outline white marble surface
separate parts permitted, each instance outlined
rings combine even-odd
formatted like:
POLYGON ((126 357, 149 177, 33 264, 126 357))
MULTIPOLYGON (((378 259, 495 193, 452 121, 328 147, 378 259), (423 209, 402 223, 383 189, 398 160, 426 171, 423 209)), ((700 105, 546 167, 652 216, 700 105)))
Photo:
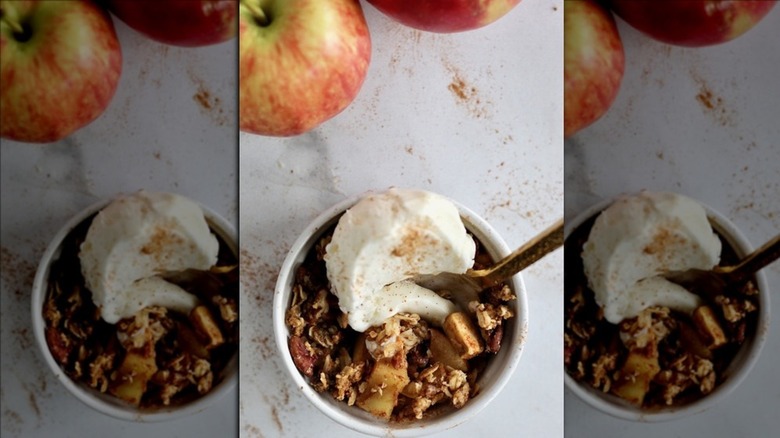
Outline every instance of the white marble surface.
MULTIPOLYGON (((323 210, 351 195, 394 186, 418 187, 453 197, 487 219, 514 249, 563 215, 562 82, 562 2, 526 0, 500 21, 480 30, 454 35, 440 35, 415 31, 392 22, 364 3, 373 41, 373 56, 366 81, 356 100, 340 115, 307 134, 287 140, 240 134, 240 231, 242 273, 240 387, 240 433, 247 437, 357 436, 320 413, 295 388, 282 366, 273 337, 271 308, 275 279, 287 251, 302 229, 323 210), (465 97, 459 97, 455 89, 459 86, 465 97)), ((562 254, 560 249, 523 273, 529 295, 529 338, 518 369, 501 395, 475 419, 441 436, 514 436, 521 430, 525 436, 562 437, 562 254)))
MULTIPOLYGON (((627 67, 620 93, 610 111, 598 122, 565 142, 565 198, 566 218, 570 219, 597 201, 621 193, 647 189, 676 191, 698 199, 724 214, 742 230, 755 248, 780 232, 780 120, 777 109, 780 98, 777 70, 780 63, 780 9, 776 8, 757 27, 738 39, 726 44, 699 49, 679 48, 652 41, 619 20, 619 29, 625 46, 627 67)), ((780 383, 775 369, 780 361, 780 334, 776 316, 780 311, 780 299, 773 293, 770 312, 775 315, 761 358, 742 386, 721 403, 703 413, 670 423, 642 424, 615 419, 591 408, 567 390, 565 396, 565 435, 573 437, 680 437, 775 436, 780 425, 780 383)), ((774 292, 780 287, 780 262, 766 268, 768 284, 774 292)))
POLYGON ((142 188, 177 192, 204 203, 236 225, 238 220, 236 96, 236 69, 224 68, 237 63, 237 40, 206 48, 185 49, 162 45, 145 39, 115 19, 124 58, 122 74, 117 92, 108 108, 100 118, 63 141, 45 145, 26 144, 3 140, 0 147, 2 192, 1 213, 2 224, 1 333, 2 389, 0 393, 2 437, 81 437, 107 433, 116 437, 160 436, 173 437, 237 436, 238 411, 237 390, 225 398, 216 406, 197 415, 167 423, 139 424, 114 419, 92 410, 78 401, 52 376, 36 350, 30 319, 30 290, 37 263, 50 239, 71 216, 96 201, 123 192, 133 192, 142 188))

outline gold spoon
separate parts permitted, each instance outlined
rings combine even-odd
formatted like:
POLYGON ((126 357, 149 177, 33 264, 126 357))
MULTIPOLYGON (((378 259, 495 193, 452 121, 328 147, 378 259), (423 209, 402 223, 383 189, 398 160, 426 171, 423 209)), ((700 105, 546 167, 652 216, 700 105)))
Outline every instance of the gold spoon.
POLYGON ((756 272, 774 261, 780 258, 780 235, 777 235, 733 266, 717 266, 711 270, 693 269, 670 272, 663 276, 672 282, 680 285, 697 295, 710 299, 723 294, 728 287, 739 284, 745 281, 756 272))
POLYGON ((439 274, 419 276, 413 280, 419 285, 435 291, 445 290, 451 293, 454 299, 462 306, 467 306, 469 301, 477 300, 477 294, 484 289, 497 284, 508 279, 540 259, 544 256, 563 245, 564 238, 563 225, 563 218, 559 220, 526 243, 490 267, 477 270, 469 270, 463 274, 459 274, 444 272, 439 274))

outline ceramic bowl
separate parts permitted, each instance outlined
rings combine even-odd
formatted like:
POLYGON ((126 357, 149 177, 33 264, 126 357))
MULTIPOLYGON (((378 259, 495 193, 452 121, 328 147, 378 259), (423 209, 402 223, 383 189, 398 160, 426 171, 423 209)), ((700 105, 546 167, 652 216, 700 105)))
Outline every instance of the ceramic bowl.
MULTIPOLYGON (((349 428, 363 433, 378 436, 408 437, 434 433, 453 428, 472 418, 487 406, 503 388, 517 367, 526 341, 528 319, 526 291, 521 276, 516 274, 508 283, 518 298, 513 302, 515 317, 507 320, 501 349, 497 355, 491 359, 478 381, 481 391, 458 410, 453 408, 445 409, 430 418, 409 422, 397 423, 380 420, 357 407, 336 400, 328 393, 318 394, 297 369, 288 350, 289 330, 285 323, 285 313, 290 304, 292 287, 297 269, 325 231, 335 224, 346 210, 360 200, 361 196, 357 196, 336 205, 324 212, 305 228, 290 250, 284 261, 276 284, 273 311, 275 337, 282 359, 294 386, 300 389, 309 401, 328 417, 349 428)), ((496 261, 510 252, 505 242, 488 223, 472 211, 454 200, 465 226, 482 244, 496 261)))
MULTIPOLYGON (((32 320, 35 339, 44 361, 50 370, 69 392, 86 405, 104 414, 124 420, 142 422, 154 422, 170 420, 194 414, 212 406, 227 394, 234 391, 238 378, 238 365, 237 352, 229 361, 220 376, 215 376, 215 385, 208 393, 186 404, 150 409, 143 409, 130 405, 111 395, 102 393, 81 382, 74 381, 63 371, 50 352, 45 335, 45 323, 42 310, 46 299, 50 269, 53 262, 59 258, 63 242, 70 233, 81 223, 109 204, 113 199, 108 199, 96 203, 88 207, 70 219, 56 234, 44 252, 34 278, 32 296, 32 320)), ((207 207, 201 206, 212 231, 219 235, 233 253, 238 254, 237 239, 235 229, 229 222, 207 207)))
MULTIPOLYGON (((589 405, 616 418, 640 422, 666 422, 703 412, 721 401, 737 388, 749 373, 758 359, 766 338, 769 325, 769 290, 765 275, 759 271, 755 277, 757 287, 759 291, 759 304, 757 325, 754 335, 745 342, 725 371, 720 384, 709 394, 689 403, 677 406, 649 409, 639 408, 611 394, 606 394, 587 385, 578 382, 564 371, 565 386, 589 405)), ((753 251, 752 245, 728 218, 706 205, 702 204, 715 231, 725 240, 725 244, 732 247, 739 258, 753 251)), ((608 207, 616 199, 607 199, 595 205, 578 215, 574 220, 565 222, 565 234, 567 238, 576 229, 608 207)))

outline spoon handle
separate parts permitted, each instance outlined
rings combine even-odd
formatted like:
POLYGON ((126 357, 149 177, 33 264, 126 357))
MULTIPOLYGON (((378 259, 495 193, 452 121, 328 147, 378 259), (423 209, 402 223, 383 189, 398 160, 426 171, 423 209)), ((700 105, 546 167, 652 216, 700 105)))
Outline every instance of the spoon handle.
POLYGON ((739 282, 745 279, 750 275, 756 272, 772 262, 780 258, 780 234, 773 238, 747 256, 736 265, 729 269, 723 269, 731 278, 732 281, 739 282))
POLYGON ((487 286, 496 284, 509 278, 532 264, 547 254, 563 245, 564 237, 563 219, 559 219, 554 224, 501 260, 491 267, 478 270, 468 270, 467 275, 471 277, 480 279, 481 282, 487 286))

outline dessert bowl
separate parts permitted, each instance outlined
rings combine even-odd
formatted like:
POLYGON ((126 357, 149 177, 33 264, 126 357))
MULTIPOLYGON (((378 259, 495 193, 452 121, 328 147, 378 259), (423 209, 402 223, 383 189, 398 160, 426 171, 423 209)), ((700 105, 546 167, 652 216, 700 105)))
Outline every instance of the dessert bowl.
MULTIPOLYGON (((359 195, 346 200, 326 210, 307 226, 293 245, 283 263, 276 286, 273 308, 274 329, 276 341, 284 364, 295 386, 299 388, 310 402, 326 415, 337 422, 356 431, 377 436, 394 436, 398 437, 417 436, 434 433, 452 428, 470 419, 487 406, 505 385, 517 367, 526 340, 528 319, 526 290, 519 273, 506 282, 518 298, 510 302, 515 317, 506 320, 501 348, 488 362, 477 381, 479 392, 458 410, 448 405, 418 420, 400 421, 388 421, 377 418, 356 406, 350 406, 345 402, 336 400, 328 392, 318 393, 295 365, 288 345, 291 333, 285 321, 286 313, 291 304, 297 269, 319 242, 321 236, 334 226, 345 211, 357 203, 364 195, 359 195)), ((466 228, 495 261, 511 252, 507 245, 490 225, 472 211, 452 200, 466 228)))
MULTIPOLYGON (((714 388, 710 393, 667 406, 639 407, 615 395, 596 389, 587 382, 579 382, 566 370, 564 374, 565 386, 587 404, 609 415, 626 420, 642 422, 659 422, 670 421, 702 412, 726 398, 743 381, 757 361, 766 339, 769 323, 769 291, 765 275, 759 271, 754 277, 754 283, 757 289, 758 308, 755 312, 755 321, 742 344, 738 348, 728 364, 721 373, 714 388)), ((728 218, 706 205, 699 203, 704 209, 712 229, 720 237, 725 251, 732 251, 737 259, 742 258, 754 249, 747 239, 728 218)), ((565 251, 576 250, 576 254, 570 254, 566 257, 580 257, 581 246, 569 247, 569 237, 583 226, 591 226, 592 220, 620 197, 603 200, 581 213, 573 220, 566 222, 565 230, 566 242, 565 251)), ((581 273, 566 272, 567 278, 580 277, 581 273)), ((564 317, 568 331, 570 317, 567 310, 564 317)), ((567 283, 567 288, 576 286, 567 283)))
MULTIPOLYGON (((34 277, 31 308, 34 336, 43 360, 54 375, 76 398, 90 407, 104 414, 127 421, 148 422, 166 421, 200 412, 219 401, 236 386, 238 377, 237 348, 226 361, 224 368, 214 373, 213 385, 208 392, 193 399, 179 404, 172 404, 168 406, 140 407, 129 404, 110 394, 101 392, 80 381, 74 380, 63 370, 55 359, 47 341, 46 332, 46 321, 43 314, 49 288, 52 266, 60 257, 65 241, 73 231, 109 204, 114 199, 108 199, 97 202, 81 211, 69 220, 56 234, 44 252, 34 277)), ((230 222, 220 216, 213 210, 201 205, 207 223, 220 242, 220 251, 226 251, 237 257, 238 252, 236 233, 230 222)))

